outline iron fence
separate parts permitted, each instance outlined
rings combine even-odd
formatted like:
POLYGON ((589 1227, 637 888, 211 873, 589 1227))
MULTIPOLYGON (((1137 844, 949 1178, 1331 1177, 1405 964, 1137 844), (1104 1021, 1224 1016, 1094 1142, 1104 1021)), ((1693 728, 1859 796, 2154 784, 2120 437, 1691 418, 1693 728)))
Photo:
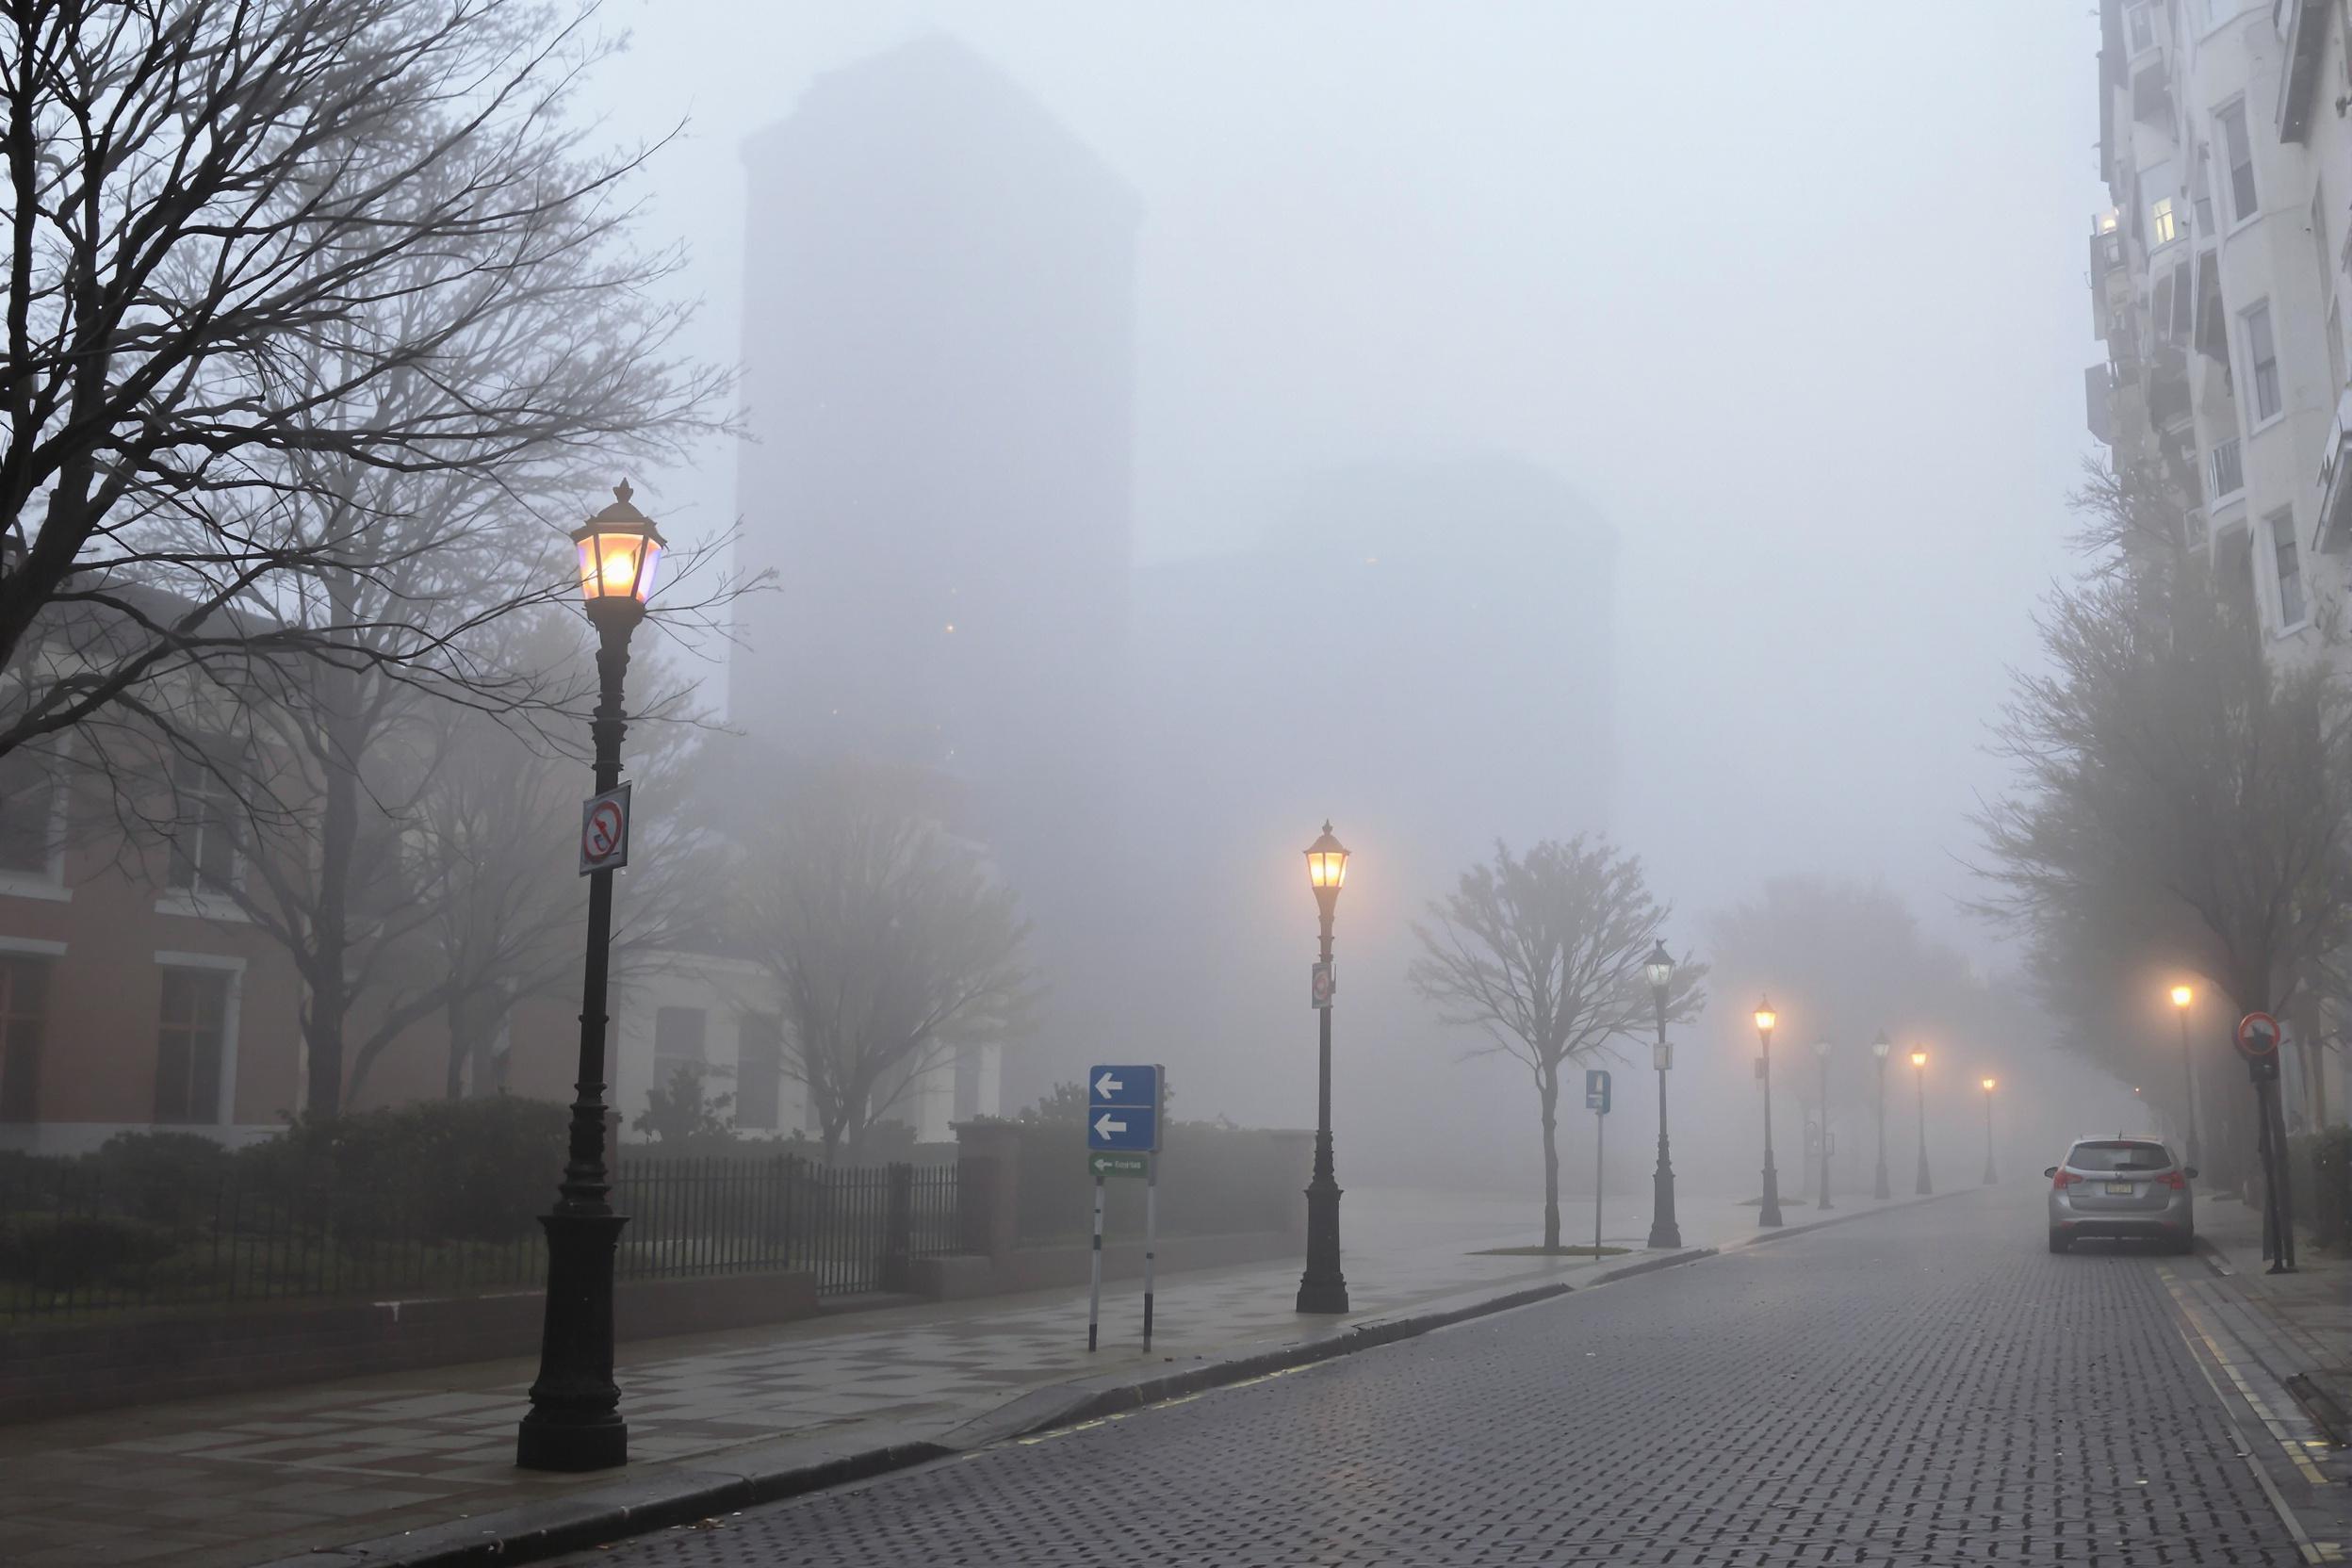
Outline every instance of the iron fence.
MULTIPOLYGON (((117 1179, 76 1161, 14 1161, 0 1169, 0 1323, 296 1300, 376 1299, 537 1290, 544 1283, 545 1244, 534 1217, 545 1198, 492 1200, 461 1214, 431 1211, 378 1185, 340 1186, 332 1178, 279 1168, 232 1172, 204 1186, 117 1179)), ((895 1261, 963 1250, 975 1206, 960 1200, 957 1166, 828 1167, 795 1156, 676 1158, 653 1156, 620 1161, 612 1200, 629 1220, 620 1239, 615 1270, 620 1281, 686 1279, 787 1270, 813 1272, 822 1294, 840 1295, 891 1287, 895 1261)))

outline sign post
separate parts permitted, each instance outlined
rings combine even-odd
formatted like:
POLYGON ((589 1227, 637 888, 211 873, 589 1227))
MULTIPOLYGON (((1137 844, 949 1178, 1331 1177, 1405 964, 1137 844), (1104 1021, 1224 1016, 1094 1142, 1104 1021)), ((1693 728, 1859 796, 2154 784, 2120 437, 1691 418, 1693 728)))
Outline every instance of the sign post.
POLYGON ((1098 1348, 1105 1176, 1141 1174, 1146 1182, 1146 1231, 1144 1295, 1144 1346, 1149 1349, 1153 1318, 1156 1227, 1156 1168, 1163 1094, 1164 1069, 1156 1064, 1095 1066, 1088 1070, 1087 1146, 1094 1186, 1094 1207, 1088 1332, 1088 1351, 1098 1348))
POLYGON ((1607 1070, 1588 1070, 1586 1075, 1586 1106, 1594 1112, 1596 1119, 1594 1217, 1593 1256, 1596 1262, 1602 1257, 1602 1248, 1605 1119, 1610 1108, 1611 1078, 1607 1070))
POLYGON ((2247 1063, 2258 1111, 2258 1151, 2265 1183, 2264 1246, 2272 1275, 2296 1271, 2290 1173, 2286 1168, 2283 1114, 2278 1089, 2280 1072, 2279 1047, 2283 1032, 2275 1017, 2257 1010, 2245 1016, 2236 1027, 2232 1042, 2247 1063))

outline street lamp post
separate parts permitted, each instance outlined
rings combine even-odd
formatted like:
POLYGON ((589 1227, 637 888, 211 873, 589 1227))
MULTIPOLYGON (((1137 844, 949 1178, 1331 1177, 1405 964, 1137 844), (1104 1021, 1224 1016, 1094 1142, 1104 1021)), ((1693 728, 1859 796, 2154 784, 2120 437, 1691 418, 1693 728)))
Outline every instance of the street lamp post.
POLYGON ((1306 851, 1310 879, 1319 908, 1319 958, 1314 989, 1319 1020, 1318 1119, 1312 1180, 1305 1192, 1308 1202, 1307 1258, 1297 1298, 1299 1313, 1346 1314, 1350 1306, 1341 1265, 1339 1209, 1341 1191, 1335 1182, 1331 1128, 1331 1046, 1332 940, 1335 904, 1345 878, 1348 856, 1327 822, 1319 838, 1306 851))
POLYGON ((1993 1092, 1997 1086, 1997 1079, 1987 1076, 1981 1080, 1984 1095, 1986 1146, 1983 1184, 1994 1184, 1996 1181, 1993 1154, 1993 1092))
POLYGON ((1875 1063, 1875 1114, 1877 1148, 1873 1189, 1873 1199, 1883 1200, 1891 1197, 1886 1153, 1885 1080, 1886 1064, 1893 1046, 1883 1030, 1875 1039, 1871 1048, 1875 1063))
POLYGON ((1656 1054, 1658 1098, 1658 1162, 1654 1177, 1654 1218, 1647 1244, 1650 1249, 1679 1249, 1682 1245, 1676 1217, 1673 1168, 1671 1163, 1667 1108, 1667 1074, 1671 1054, 1666 1033, 1669 992, 1675 964, 1660 939, 1644 969, 1655 998, 1658 1037, 1656 1054))
POLYGON ((1915 1048, 1911 1054, 1911 1061, 1914 1068, 1918 1104, 1918 1158, 1915 1194, 1927 1197, 1933 1193, 1925 1139, 1924 1099, 1924 1072, 1930 1055, 1924 1048, 1915 1048))
POLYGON ((1832 1049, 1831 1042, 1823 1038, 1816 1040, 1814 1048, 1820 1066, 1820 1111, 1818 1209, 1826 1210, 1833 1206, 1830 1200, 1830 1136, 1828 1109, 1829 1056, 1832 1049))
MULTIPOLYGON (((591 870, 577 1086, 568 1131, 568 1155, 558 1200, 543 1220, 548 1250, 541 1364, 517 1436, 516 1463, 526 1469, 572 1472, 613 1467, 627 1462, 628 1435, 612 1374, 614 1254, 625 1220, 609 1204, 604 1092, 612 868, 591 870)), ((644 616, 664 542, 656 526, 630 503, 631 489, 625 482, 614 489, 616 500, 574 532, 586 612, 598 634, 599 701, 592 721, 595 792, 600 795, 618 787, 626 723, 623 690, 629 637, 644 616)))
POLYGON ((2186 1155, 2184 1164, 2191 1167, 2200 1165, 2199 1145, 2196 1114, 2196 1087, 2187 1015, 2194 999, 2194 990, 2188 985, 2175 985, 2169 993, 2178 1017, 2184 1078, 2184 1113, 2186 1119, 2186 1155))
POLYGON ((1763 1087, 1765 1138, 1762 1197, 1759 1214, 1759 1227, 1781 1227, 1784 1223, 1779 1203, 1773 1152, 1771 1099, 1770 1049, 1776 1016, 1767 997, 1760 999, 1754 1015, 1761 1044, 1758 1072, 1763 1087))

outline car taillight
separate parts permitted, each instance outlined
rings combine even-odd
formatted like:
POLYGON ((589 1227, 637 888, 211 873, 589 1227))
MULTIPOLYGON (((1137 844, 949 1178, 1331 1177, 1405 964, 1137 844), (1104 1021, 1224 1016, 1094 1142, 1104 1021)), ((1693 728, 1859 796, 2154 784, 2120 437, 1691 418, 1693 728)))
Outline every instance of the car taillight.
POLYGON ((2053 1180, 2053 1190, 2063 1190, 2071 1184, 2082 1182, 2087 1179, 2062 1168, 2056 1173, 2053 1180))
POLYGON ((2187 1184, 2186 1179, 2181 1172, 2176 1169, 2164 1173, 2157 1178, 2158 1184, 2174 1190, 2183 1190, 2187 1184))

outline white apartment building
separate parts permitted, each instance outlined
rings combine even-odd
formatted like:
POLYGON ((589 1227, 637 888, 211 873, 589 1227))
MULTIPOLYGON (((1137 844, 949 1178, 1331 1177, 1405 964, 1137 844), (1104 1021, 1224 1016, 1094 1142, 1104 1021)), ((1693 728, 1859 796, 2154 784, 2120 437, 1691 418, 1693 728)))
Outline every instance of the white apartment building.
MULTIPOLYGON (((2340 600, 2352 564, 2352 429, 2344 311, 2352 250, 2352 0, 2101 0, 2099 157, 2113 205, 2092 220, 2091 277, 2095 322, 2110 356, 2086 373, 2091 431, 2113 449, 2117 467, 2160 470, 2180 500, 2190 547, 2208 555, 2222 591, 2249 596, 2274 659, 2315 658, 2321 649, 2314 620, 2322 605, 2340 600)), ((2340 1047, 2323 1069, 2331 1120, 2344 1115, 2345 1071, 2340 1047)))

